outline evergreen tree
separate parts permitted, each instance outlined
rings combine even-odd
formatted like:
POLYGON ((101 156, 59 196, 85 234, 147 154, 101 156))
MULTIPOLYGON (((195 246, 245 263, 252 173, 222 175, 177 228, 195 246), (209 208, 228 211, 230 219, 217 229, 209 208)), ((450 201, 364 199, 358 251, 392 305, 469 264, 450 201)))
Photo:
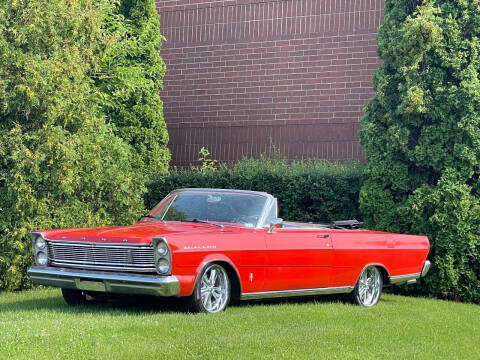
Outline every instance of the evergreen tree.
POLYGON ((135 170, 147 180, 167 172, 170 158, 170 154, 167 147, 168 135, 163 116, 163 104, 160 98, 160 92, 162 88, 162 81, 165 71, 165 65, 160 55, 162 36, 159 29, 159 19, 154 0, 122 0, 119 7, 113 15, 105 19, 105 27, 113 36, 102 60, 100 73, 95 82, 101 92, 100 102, 102 109, 110 123, 114 125, 115 133, 133 147, 132 153, 135 170))
POLYGON ((480 82, 480 1, 440 0, 386 0, 384 20, 378 35, 378 51, 383 63, 373 76, 376 97, 367 105, 365 115, 361 121, 363 128, 360 133, 361 142, 365 149, 367 162, 365 171, 366 179, 360 195, 361 208, 368 226, 383 230, 425 234, 429 236, 432 246, 430 257, 433 261, 432 270, 421 285, 410 289, 442 297, 478 302, 480 298, 480 82))

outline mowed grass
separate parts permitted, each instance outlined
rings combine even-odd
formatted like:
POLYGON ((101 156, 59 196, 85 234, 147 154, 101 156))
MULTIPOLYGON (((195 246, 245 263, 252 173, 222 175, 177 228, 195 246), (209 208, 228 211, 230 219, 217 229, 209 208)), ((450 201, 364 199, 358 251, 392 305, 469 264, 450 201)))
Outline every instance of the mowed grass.
POLYGON ((40 289, 25 292, 0 294, 0 359, 480 359, 480 307, 476 305, 390 295, 384 295, 380 303, 372 308, 362 308, 324 297, 311 299, 245 303, 228 308, 226 312, 214 315, 198 314, 187 314, 170 302, 161 303, 138 297, 127 302, 93 303, 74 308, 65 304, 58 289, 40 289))

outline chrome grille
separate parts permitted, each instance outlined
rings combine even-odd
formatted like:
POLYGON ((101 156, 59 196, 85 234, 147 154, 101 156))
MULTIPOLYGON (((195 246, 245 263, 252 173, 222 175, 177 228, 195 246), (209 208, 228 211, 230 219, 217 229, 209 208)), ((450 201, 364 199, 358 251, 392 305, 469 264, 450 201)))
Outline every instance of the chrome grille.
POLYGON ((54 241, 47 241, 48 253, 49 261, 54 265, 82 268, 91 268, 109 270, 140 271, 145 272, 155 272, 154 255, 153 247, 149 246, 115 245, 109 244, 87 243, 77 243, 54 241))

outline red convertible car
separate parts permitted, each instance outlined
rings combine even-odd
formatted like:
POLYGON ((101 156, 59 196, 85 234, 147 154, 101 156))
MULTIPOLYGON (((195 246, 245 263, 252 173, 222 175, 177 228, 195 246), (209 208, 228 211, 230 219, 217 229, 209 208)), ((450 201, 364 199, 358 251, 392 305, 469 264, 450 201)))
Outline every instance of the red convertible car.
POLYGON ((72 306, 84 302, 87 296, 98 297, 111 293, 136 294, 185 298, 192 311, 214 313, 224 310, 231 300, 243 300, 295 296, 346 293, 358 305, 371 306, 379 301, 383 286, 392 284, 411 283, 428 272, 431 263, 426 258, 429 251, 429 242, 426 236, 403 235, 357 229, 359 223, 355 221, 343 221, 325 225, 305 223, 286 222, 278 218, 277 198, 263 192, 215 189, 181 189, 172 192, 136 224, 130 226, 39 231, 32 233, 35 263, 28 271, 34 283, 61 288, 65 301, 72 306))

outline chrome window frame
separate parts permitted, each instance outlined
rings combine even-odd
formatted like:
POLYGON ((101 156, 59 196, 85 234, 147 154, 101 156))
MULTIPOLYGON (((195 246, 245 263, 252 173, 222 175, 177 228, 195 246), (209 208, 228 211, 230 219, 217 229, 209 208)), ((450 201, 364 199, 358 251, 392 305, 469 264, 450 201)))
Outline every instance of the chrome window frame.
POLYGON ((267 203, 262 215, 262 222, 259 222, 259 226, 256 228, 259 228, 264 229, 269 227, 268 217, 272 206, 276 206, 275 217, 279 218, 278 217, 278 201, 276 197, 271 196, 271 198, 268 203, 267 203))
MULTIPOLYGON (((263 229, 265 221, 269 211, 272 204, 278 201, 271 195, 265 192, 254 191, 248 190, 224 189, 208 188, 183 188, 174 190, 167 194, 159 203, 171 196, 175 196, 179 193, 185 191, 198 191, 203 192, 222 193, 232 193, 247 194, 259 196, 266 198, 265 203, 255 226, 250 229, 263 229)), ((164 221, 164 217, 168 210, 167 209, 159 220, 164 221)), ((172 200, 167 207, 169 207, 173 202, 172 200)), ((241 228, 249 228, 245 226, 241 226, 241 228)), ((277 214, 278 212, 278 204, 277 206, 277 214)))

